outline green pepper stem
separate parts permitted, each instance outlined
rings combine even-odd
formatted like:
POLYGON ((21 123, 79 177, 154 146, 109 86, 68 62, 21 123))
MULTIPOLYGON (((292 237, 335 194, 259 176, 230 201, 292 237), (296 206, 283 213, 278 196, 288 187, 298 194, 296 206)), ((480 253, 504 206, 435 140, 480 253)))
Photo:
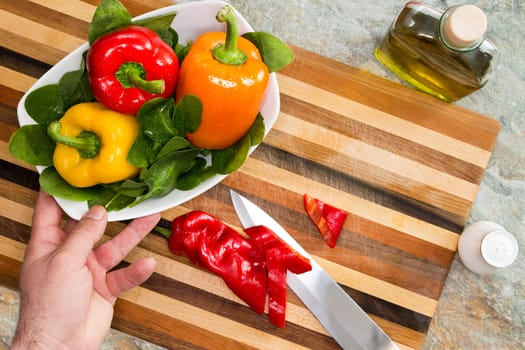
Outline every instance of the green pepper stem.
POLYGON ((163 236, 167 239, 169 239, 172 233, 169 229, 163 227, 157 226, 151 231, 157 233, 163 236))
POLYGON ((145 80, 146 74, 144 67, 140 63, 132 62, 125 62, 120 66, 115 75, 117 79, 124 88, 130 88, 135 87, 153 94, 162 94, 165 89, 165 81, 161 79, 157 80, 145 80))
POLYGON ((212 52, 215 59, 224 64, 237 65, 241 65, 248 59, 245 53, 237 47, 238 39, 238 35, 237 18, 231 6, 226 5, 220 9, 216 16, 217 22, 226 22, 227 27, 225 43, 224 45, 221 44, 213 48, 212 52))
POLYGON ((82 158, 95 158, 98 154, 100 150, 100 139, 94 132, 84 131, 75 137, 67 136, 60 133, 61 127, 60 122, 56 121, 49 124, 47 131, 49 136, 56 142, 77 149, 79 153, 82 158))

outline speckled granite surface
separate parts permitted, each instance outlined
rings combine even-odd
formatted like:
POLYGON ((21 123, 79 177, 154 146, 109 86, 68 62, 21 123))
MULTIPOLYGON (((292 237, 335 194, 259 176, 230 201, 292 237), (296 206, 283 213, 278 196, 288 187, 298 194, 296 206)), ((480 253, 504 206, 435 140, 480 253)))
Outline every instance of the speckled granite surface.
MULTIPOLYGON (((490 220, 500 223, 517 238, 521 251, 515 263, 493 275, 486 277, 477 276, 466 269, 457 257, 453 264, 423 349, 525 349, 525 129, 525 2, 521 0, 470 0, 486 11, 489 22, 489 36, 502 51, 500 66, 490 82, 481 90, 456 103, 462 106, 500 120, 502 127, 500 134, 468 222, 490 220)), ((266 0, 262 1, 232 0, 232 5, 239 10, 255 29, 274 33, 288 42, 395 81, 395 77, 374 59, 373 52, 375 45, 405 2, 398 0, 286 0, 266 0)), ((6 348, 14 330, 18 303, 17 293, 0 287, 0 349, 6 348)), ((101 349, 161 349, 140 340, 112 330, 101 349)), ((442 8, 464 2, 429 0, 429 4, 442 8)))

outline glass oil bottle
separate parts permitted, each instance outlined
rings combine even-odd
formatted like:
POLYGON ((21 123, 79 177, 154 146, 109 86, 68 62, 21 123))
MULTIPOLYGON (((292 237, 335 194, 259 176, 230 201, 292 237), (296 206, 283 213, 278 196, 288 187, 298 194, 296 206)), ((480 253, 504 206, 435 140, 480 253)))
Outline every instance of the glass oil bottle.
POLYGON ((393 22, 387 34, 375 49, 375 57, 398 76, 418 89, 448 102, 455 101, 483 87, 498 64, 499 58, 499 52, 496 46, 486 38, 487 19, 482 10, 473 5, 464 5, 454 6, 442 11, 420 2, 411 2, 407 3, 393 22))

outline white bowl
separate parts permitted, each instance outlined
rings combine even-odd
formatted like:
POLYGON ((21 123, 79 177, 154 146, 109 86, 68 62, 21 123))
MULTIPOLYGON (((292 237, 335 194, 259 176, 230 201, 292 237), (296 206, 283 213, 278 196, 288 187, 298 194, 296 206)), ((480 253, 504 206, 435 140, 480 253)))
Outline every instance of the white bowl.
MULTIPOLYGON (((139 16, 133 19, 143 19, 162 15, 176 11, 177 13, 172 25, 179 35, 179 42, 184 44, 189 40, 194 40, 201 34, 211 31, 225 31, 225 24, 218 23, 215 18, 216 13, 227 3, 222 1, 212 0, 205 0, 166 7, 139 16)), ((108 221, 127 220, 163 211, 181 204, 201 194, 214 186, 224 179, 228 175, 216 175, 190 191, 183 191, 175 190, 164 197, 149 199, 132 208, 126 208, 119 211, 112 211, 108 213, 108 221)), ((58 83, 64 73, 79 69, 83 52, 90 48, 87 42, 65 57, 47 72, 27 91, 18 104, 17 111, 20 126, 36 123, 28 114, 24 106, 27 95, 32 91, 45 85, 58 83)), ((280 106, 279 90, 275 73, 271 73, 268 86, 261 110, 265 125, 265 135, 269 132, 278 117, 280 106)), ((79 219, 88 209, 87 202, 76 202, 54 197, 66 214, 75 219, 79 219)), ((237 16, 239 35, 253 30, 248 22, 234 9, 237 16)), ((40 174, 45 168, 40 166, 36 168, 40 174)), ((251 147, 250 154, 254 151, 255 147, 251 147)))

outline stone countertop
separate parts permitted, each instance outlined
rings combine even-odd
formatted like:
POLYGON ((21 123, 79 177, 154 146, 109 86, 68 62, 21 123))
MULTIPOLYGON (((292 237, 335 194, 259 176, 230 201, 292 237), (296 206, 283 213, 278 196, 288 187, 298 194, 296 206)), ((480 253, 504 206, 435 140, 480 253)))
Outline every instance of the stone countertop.
MULTIPOLYGON (((522 42, 525 35, 525 2, 518 0, 470 0, 486 12, 489 23, 488 37, 498 46, 502 55, 499 68, 484 88, 461 100, 457 104, 501 121, 502 128, 469 218, 468 223, 484 220, 494 221, 502 225, 517 238, 521 252, 513 265, 489 276, 481 277, 467 270, 457 256, 452 266, 425 342, 424 349, 525 349, 525 253, 525 151, 525 47, 522 42)), ((256 30, 271 32, 287 42, 394 81, 400 81, 374 59, 373 53, 376 43, 381 39, 391 22, 405 2, 400 0, 332 0, 328 1, 314 0, 263 1, 231 0, 231 4, 240 12, 256 30)), ((0 349, 6 348, 15 326, 18 303, 18 293, 0 287, 0 349)), ((100 349, 161 349, 140 340, 112 330, 100 349)), ((429 0, 428 4, 441 8, 464 2, 429 0)))

